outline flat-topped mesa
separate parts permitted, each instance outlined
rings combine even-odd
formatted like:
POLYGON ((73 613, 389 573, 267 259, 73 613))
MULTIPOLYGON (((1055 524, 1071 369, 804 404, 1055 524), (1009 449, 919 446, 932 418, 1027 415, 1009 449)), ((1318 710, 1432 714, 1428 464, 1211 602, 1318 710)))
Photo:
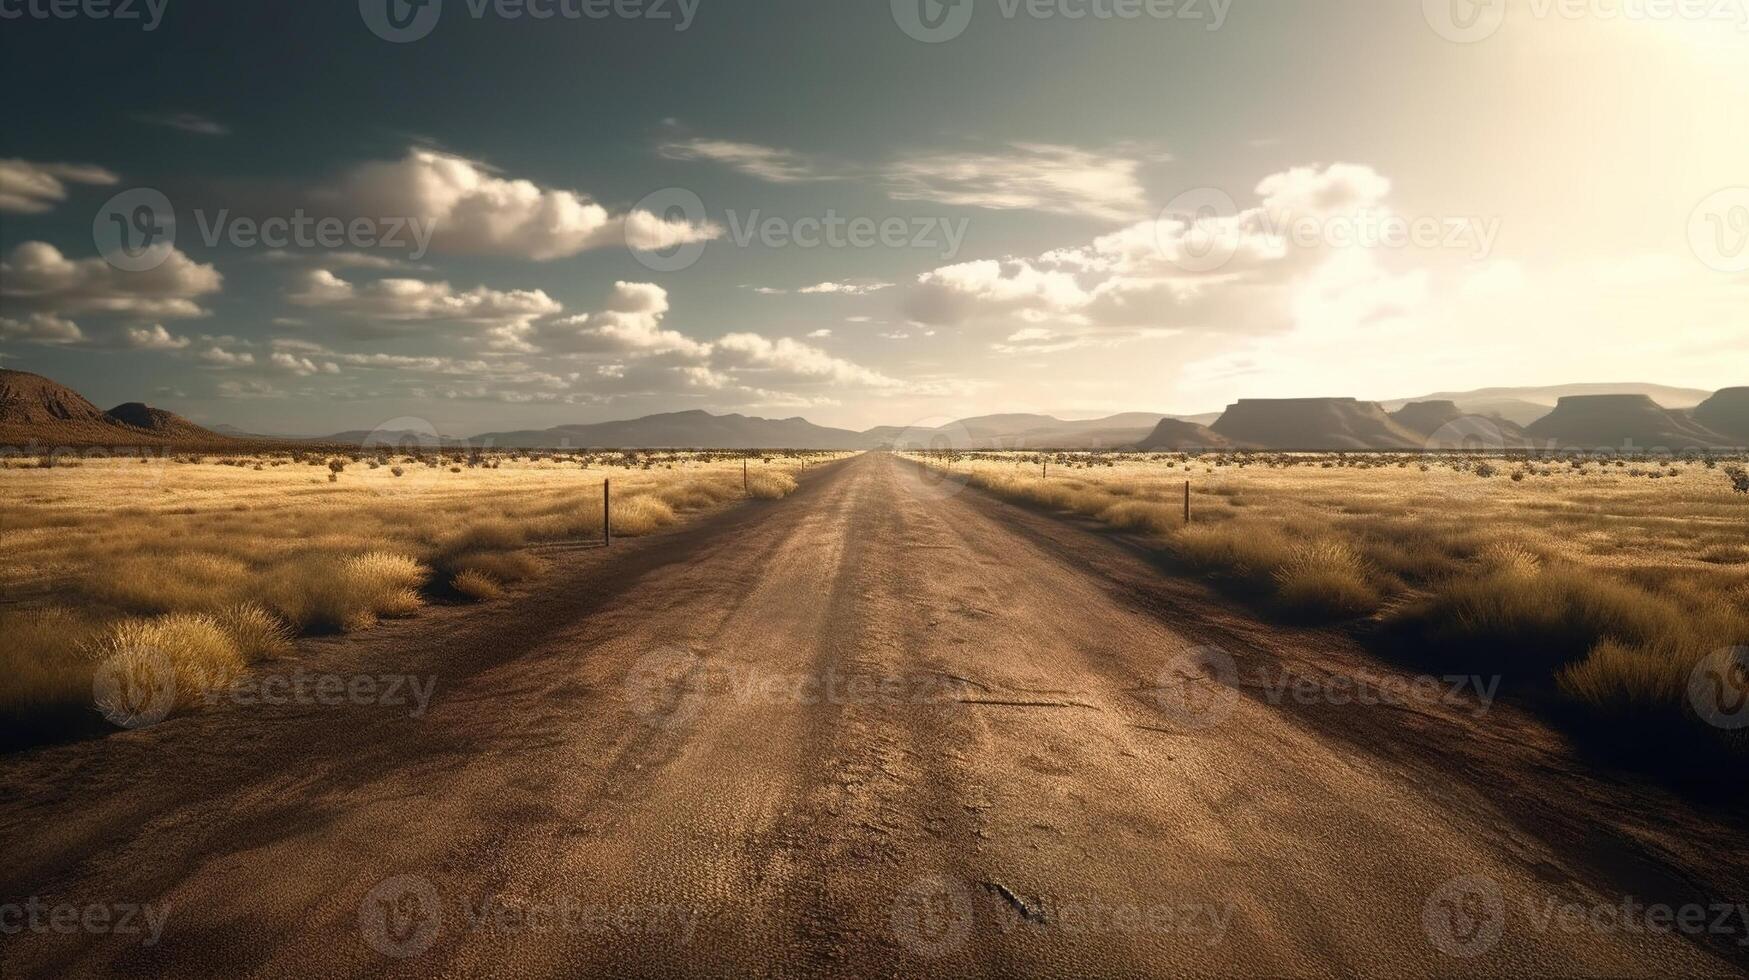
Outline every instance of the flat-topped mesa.
POLYGON ((1424 438, 1391 418, 1377 402, 1365 402, 1349 397, 1277 399, 1242 399, 1232 405, 1211 428, 1214 432, 1238 443, 1276 450, 1405 450, 1422 448, 1424 438))
POLYGON ((1749 445, 1749 386, 1739 386, 1720 390, 1691 411, 1693 419, 1700 424, 1728 438, 1737 446, 1749 445))
POLYGON ((1689 417, 1686 413, 1665 409, 1644 394, 1562 396, 1552 412, 1528 426, 1526 430, 1539 446, 1564 449, 1634 451, 1699 449, 1726 446, 1731 440, 1689 417))

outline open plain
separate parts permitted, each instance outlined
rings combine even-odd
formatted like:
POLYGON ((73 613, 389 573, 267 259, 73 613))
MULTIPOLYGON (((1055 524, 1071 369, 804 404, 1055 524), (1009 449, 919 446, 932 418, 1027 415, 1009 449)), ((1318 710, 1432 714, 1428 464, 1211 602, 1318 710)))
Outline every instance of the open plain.
POLYGON ((407 676, 430 700, 229 697, 150 727, 0 760, 0 892, 60 908, 133 902, 160 923, 159 933, 65 934, 46 928, 7 938, 5 975, 333 976, 515 974, 1308 974, 1718 975, 1746 967, 1735 896, 1749 887, 1742 813, 1730 804, 1701 804, 1583 758, 1559 732, 1475 678, 1419 678, 1375 659, 1340 629, 1262 622, 1190 579, 1164 577, 1146 548, 935 476, 911 461, 878 452, 810 469, 787 499, 757 501, 608 550, 566 553, 538 583, 485 607, 446 607, 354 637, 305 640, 294 660, 259 664, 262 675, 407 676), (1649 908, 1703 910, 1713 928, 1646 927, 1649 908), (1232 677, 1180 669, 1228 664, 1232 677))

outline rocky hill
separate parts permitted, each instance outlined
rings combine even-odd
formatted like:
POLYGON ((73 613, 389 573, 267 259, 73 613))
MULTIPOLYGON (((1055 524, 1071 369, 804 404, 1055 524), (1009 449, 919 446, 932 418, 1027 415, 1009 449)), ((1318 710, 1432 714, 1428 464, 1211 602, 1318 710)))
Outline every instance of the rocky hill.
POLYGON ((0 442, 10 446, 85 447, 101 446, 122 447, 149 445, 227 445, 235 440, 201 427, 173 413, 138 403, 127 403, 105 412, 74 390, 42 376, 22 371, 0 369, 0 442))
POLYGON ((1161 420, 1147 438, 1137 445, 1137 449, 1157 451, 1188 451, 1204 449, 1227 449, 1236 448, 1233 441, 1204 425, 1172 418, 1166 418, 1161 420))

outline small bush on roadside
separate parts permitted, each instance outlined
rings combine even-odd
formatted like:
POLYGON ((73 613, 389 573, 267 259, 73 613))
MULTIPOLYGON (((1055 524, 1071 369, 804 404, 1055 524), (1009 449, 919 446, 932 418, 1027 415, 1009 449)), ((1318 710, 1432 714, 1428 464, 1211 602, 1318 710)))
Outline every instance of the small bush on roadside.
POLYGON ((451 581, 452 588, 463 595, 476 600, 488 600, 500 598, 503 594, 503 590, 499 583, 490 577, 476 570, 469 569, 456 574, 451 581))

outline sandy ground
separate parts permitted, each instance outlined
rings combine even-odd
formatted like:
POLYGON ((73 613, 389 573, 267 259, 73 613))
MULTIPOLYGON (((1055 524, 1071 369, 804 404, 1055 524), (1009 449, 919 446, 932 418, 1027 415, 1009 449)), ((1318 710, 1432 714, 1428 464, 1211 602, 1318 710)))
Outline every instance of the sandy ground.
POLYGON ((1535 719, 1442 681, 1415 687, 1332 632, 1268 626, 1236 612, 1195 583, 1167 578, 1123 542, 934 479, 901 460, 873 453, 811 472, 789 500, 756 503, 657 537, 567 556, 538 589, 479 610, 444 610, 358 638, 307 643, 303 656, 260 673, 371 677, 375 691, 341 698, 241 696, 157 726, 0 759, 0 972, 6 976, 1171 975, 1741 975, 1749 922, 1717 907, 1749 900, 1749 833, 1740 815, 1705 812, 1633 780, 1595 775, 1535 719), (1687 934, 1645 906, 1701 908, 1707 924, 1687 934))

